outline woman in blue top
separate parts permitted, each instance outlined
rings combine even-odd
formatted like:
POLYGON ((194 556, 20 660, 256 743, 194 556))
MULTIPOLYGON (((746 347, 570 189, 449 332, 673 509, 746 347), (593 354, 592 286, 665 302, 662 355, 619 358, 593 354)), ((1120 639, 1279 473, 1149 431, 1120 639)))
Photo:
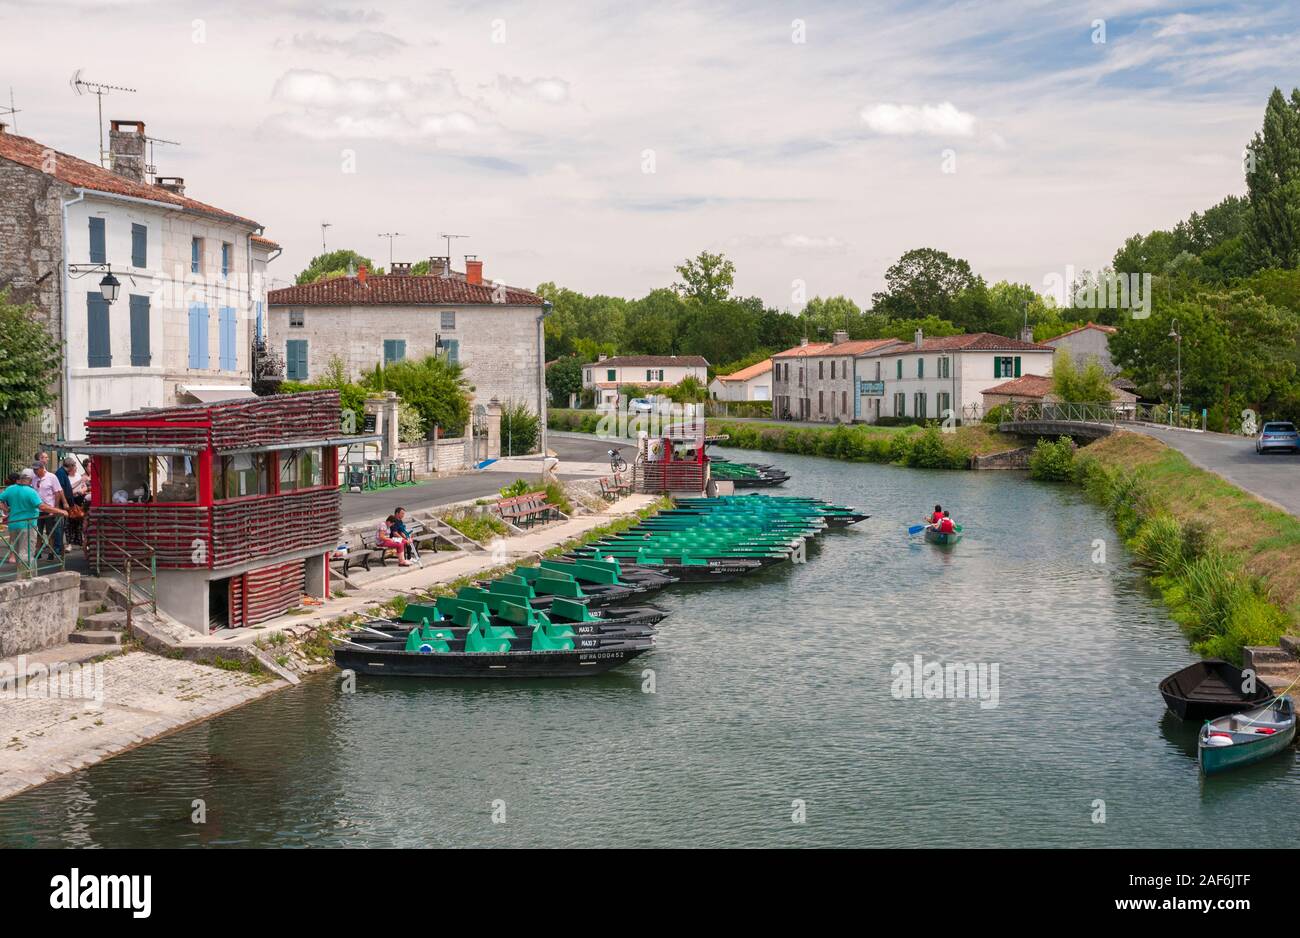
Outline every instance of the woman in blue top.
POLYGON ((28 469, 20 473, 11 473, 8 479, 9 484, 0 494, 0 501, 5 507, 6 520, 8 531, 8 546, 0 565, 7 563, 13 556, 21 570, 32 570, 35 552, 32 539, 41 510, 42 502, 39 494, 32 485, 33 473, 28 469))

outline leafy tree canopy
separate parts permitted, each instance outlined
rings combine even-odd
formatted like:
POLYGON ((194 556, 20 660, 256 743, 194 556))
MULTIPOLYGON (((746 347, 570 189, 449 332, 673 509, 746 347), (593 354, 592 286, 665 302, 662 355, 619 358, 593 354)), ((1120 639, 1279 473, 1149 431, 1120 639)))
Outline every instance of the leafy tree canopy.
POLYGON ((8 289, 0 291, 0 423, 15 424, 23 423, 51 404, 55 399, 51 389, 59 374, 61 356, 58 344, 34 316, 34 306, 10 302, 8 289))
POLYGON ((303 271, 298 274, 295 282, 299 285, 313 283, 323 279, 346 275, 349 269, 356 270, 365 265, 371 273, 381 274, 384 269, 376 267, 370 258, 349 249, 339 249, 314 257, 303 271))

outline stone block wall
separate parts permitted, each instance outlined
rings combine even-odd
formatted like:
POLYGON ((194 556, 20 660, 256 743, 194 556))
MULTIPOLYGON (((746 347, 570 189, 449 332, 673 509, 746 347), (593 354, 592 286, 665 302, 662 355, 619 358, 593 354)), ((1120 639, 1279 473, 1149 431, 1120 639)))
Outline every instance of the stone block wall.
POLYGON ((16 581, 0 583, 0 658, 33 652, 65 643, 69 634, 76 630, 80 592, 80 574, 66 571, 51 575, 16 581))

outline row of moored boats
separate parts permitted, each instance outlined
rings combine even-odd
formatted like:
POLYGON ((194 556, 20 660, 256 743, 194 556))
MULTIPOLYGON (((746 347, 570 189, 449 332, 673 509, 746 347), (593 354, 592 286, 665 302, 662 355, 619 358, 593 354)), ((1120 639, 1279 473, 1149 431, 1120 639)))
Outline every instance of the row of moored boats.
POLYGON ((650 594, 679 582, 721 582, 751 575, 773 566, 804 559, 807 543, 832 528, 845 528, 868 516, 818 499, 748 495, 680 499, 674 507, 555 559, 516 568, 511 573, 464 588, 430 602, 409 602, 399 616, 364 621, 334 650, 337 665, 361 674, 437 677, 565 677, 605 672, 654 648, 658 625, 668 613, 645 601, 650 594))

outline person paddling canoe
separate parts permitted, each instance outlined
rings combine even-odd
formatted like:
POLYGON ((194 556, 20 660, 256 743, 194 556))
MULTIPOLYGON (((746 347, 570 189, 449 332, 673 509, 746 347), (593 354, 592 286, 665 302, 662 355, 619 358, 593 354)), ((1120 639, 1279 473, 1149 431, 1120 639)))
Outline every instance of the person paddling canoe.
POLYGON ((941 505, 937 504, 934 506, 934 510, 927 518, 928 524, 933 525, 938 524, 942 519, 944 512, 941 505))

